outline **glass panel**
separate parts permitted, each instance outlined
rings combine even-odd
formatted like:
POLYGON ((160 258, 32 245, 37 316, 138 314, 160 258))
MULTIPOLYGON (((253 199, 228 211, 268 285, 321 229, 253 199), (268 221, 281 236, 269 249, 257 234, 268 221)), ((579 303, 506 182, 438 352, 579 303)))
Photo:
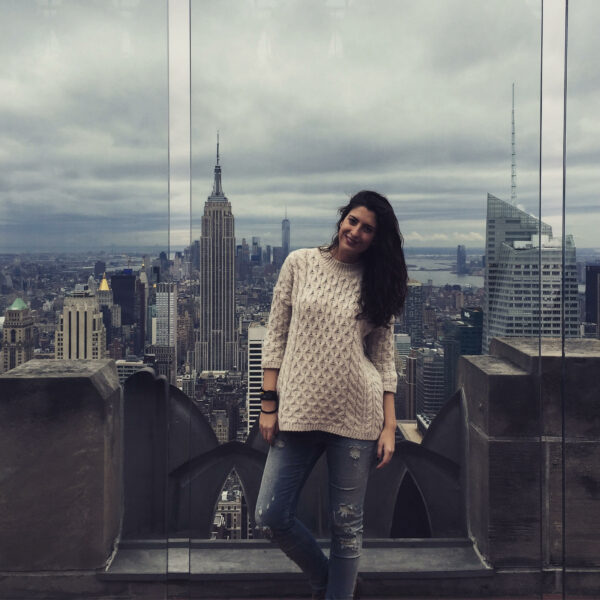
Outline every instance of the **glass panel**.
MULTIPOLYGON (((114 358, 122 381, 151 360, 147 348, 152 342, 156 284, 163 266, 158 256, 168 248, 168 118, 167 17, 165 0, 114 0, 110 2, 46 0, 2 3, 0 26, 0 131, 0 160, 2 172, 0 190, 0 315, 6 316, 7 308, 20 298, 30 313, 24 322, 25 355, 19 347, 10 368, 29 358, 86 359, 114 358)), ((152 568, 159 575, 166 573, 165 512, 138 495, 136 475, 153 476, 159 467, 152 454, 140 452, 136 444, 141 428, 132 423, 132 407, 141 391, 134 386, 125 397, 124 427, 125 515, 121 549, 133 538, 162 538, 152 568)), ((155 491, 164 507, 166 476, 164 468, 159 472, 162 491, 155 491)), ((3 355, 12 355, 10 344, 4 342, 3 355)), ((86 507, 72 506, 73 511, 84 514, 86 507)))
MULTIPOLYGON (((253 341, 260 351, 260 327, 266 322, 272 286, 287 250, 327 243, 334 231, 336 209, 358 190, 373 188, 389 196, 400 220, 412 283, 404 318, 396 323, 400 385, 397 400, 397 414, 408 421, 400 437, 418 440, 459 384, 456 370, 461 355, 486 353, 492 337, 528 337, 536 356, 541 314, 536 298, 540 265, 535 238, 539 232, 540 5, 522 0, 490 2, 462 0, 423 3, 328 0, 309 2, 258 1, 254 3, 208 1, 191 5, 193 242, 190 248, 197 312, 195 355, 187 358, 190 375, 203 383, 195 404, 216 428, 226 404, 210 391, 211 377, 201 371, 237 368, 250 393, 253 389, 253 341), (501 311, 489 311, 483 287, 491 250, 500 249, 502 235, 507 241, 504 272, 492 272, 501 311), (230 341, 231 288, 222 286, 231 268, 231 212, 235 221, 236 326, 239 337, 230 341), (209 278, 208 259, 216 274, 209 278)), ((387 475, 398 481, 384 520, 366 519, 366 537, 390 537, 392 532, 421 531, 436 537, 473 534, 485 556, 495 565, 525 569, 529 591, 536 590, 541 567, 540 424, 535 418, 533 433, 515 445, 511 463, 496 452, 493 427, 480 439, 494 467, 508 476, 523 448, 531 458, 516 487, 527 496, 527 511, 510 486, 494 490, 496 495, 466 518, 467 481, 453 504, 454 515, 443 519, 435 502, 434 469, 416 451, 414 461, 408 449, 387 475), (396 519, 398 506, 412 506, 419 526, 405 527, 396 519), (518 527, 526 516, 529 524, 524 534, 518 527), (493 513, 498 522, 482 521, 493 513)), ((187 481, 193 488, 192 506, 215 505, 225 477, 234 467, 241 481, 251 522, 253 507, 251 476, 239 469, 239 457, 216 464, 209 486, 198 470, 187 481)), ((307 522, 317 534, 328 535, 321 483, 316 481, 305 507, 307 522)), ((256 413, 240 394, 238 428, 229 438, 243 441, 256 413)), ((448 428, 461 406, 460 397, 445 412, 440 429, 448 428)), ((483 465, 462 463, 463 471, 475 472, 483 465)), ((523 402, 537 401, 538 391, 532 388, 523 402)), ((236 380, 221 382, 235 392, 236 380)), ((485 502, 472 492, 468 502, 485 502)), ((197 537, 208 537, 205 527, 197 537)))
MULTIPOLYGON (((598 514, 598 500, 600 441, 600 424, 598 420, 598 387, 597 378, 600 355, 599 327, 600 319, 600 251, 597 232, 600 221, 600 208, 595 191, 600 182, 597 165, 599 143, 595 133, 599 126, 597 107, 600 100, 600 66, 591 58, 600 48, 596 32, 600 23, 600 5, 588 0, 568 2, 568 71, 566 125, 566 180, 564 202, 564 225, 567 235, 572 235, 577 250, 576 263, 566 275, 564 282, 564 327, 565 341, 561 373, 562 418, 563 422, 561 456, 563 467, 562 491, 563 497, 562 528, 564 532, 563 597, 572 598, 597 594, 600 564, 598 554, 599 525, 594 515, 598 514), (569 339, 569 317, 580 325, 579 340, 569 339), (579 295, 569 296, 568 291, 575 288, 579 295)), ((568 244, 565 249, 567 264, 571 267, 568 244)))

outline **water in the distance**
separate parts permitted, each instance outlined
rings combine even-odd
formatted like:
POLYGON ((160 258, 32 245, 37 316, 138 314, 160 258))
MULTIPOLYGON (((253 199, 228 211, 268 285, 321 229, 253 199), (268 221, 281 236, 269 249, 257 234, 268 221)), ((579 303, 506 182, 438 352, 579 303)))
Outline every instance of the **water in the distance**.
POLYGON ((483 274, 479 275, 459 275, 454 272, 456 265, 456 260, 450 257, 414 255, 410 255, 406 257, 409 268, 409 277, 426 285, 430 279, 434 286, 454 285, 469 286, 481 289, 484 285, 484 279, 483 274))

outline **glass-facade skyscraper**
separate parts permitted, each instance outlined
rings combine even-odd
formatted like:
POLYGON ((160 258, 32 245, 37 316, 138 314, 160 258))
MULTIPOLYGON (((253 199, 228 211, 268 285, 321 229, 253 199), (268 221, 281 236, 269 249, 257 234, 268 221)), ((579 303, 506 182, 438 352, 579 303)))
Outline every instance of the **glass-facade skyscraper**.
POLYGON ((290 222, 287 216, 282 220, 282 263, 286 259, 289 253, 290 249, 290 222))
POLYGON ((513 205, 488 193, 487 205, 485 287, 483 334, 483 352, 488 353, 490 340, 494 337, 560 337, 564 328, 566 337, 578 337, 578 292, 576 270, 575 246, 572 236, 567 235, 565 241, 566 264, 563 291, 562 264, 562 240, 553 237, 551 227, 513 205), (561 317, 563 294, 565 307, 564 324, 561 317), (541 306, 540 301, 540 282, 541 286, 541 306))

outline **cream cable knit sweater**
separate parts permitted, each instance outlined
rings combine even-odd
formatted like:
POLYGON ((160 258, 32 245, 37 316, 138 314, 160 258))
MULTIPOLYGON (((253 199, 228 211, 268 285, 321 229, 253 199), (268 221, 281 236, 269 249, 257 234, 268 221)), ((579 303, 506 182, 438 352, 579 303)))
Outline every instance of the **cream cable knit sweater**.
POLYGON ((397 378, 394 359, 393 328, 375 328, 364 319, 357 320, 362 272, 362 265, 343 263, 316 248, 293 251, 283 265, 274 291, 267 332, 263 347, 262 367, 279 369, 277 386, 280 402, 278 419, 280 429, 288 431, 324 431, 356 439, 373 440, 378 438, 383 428, 383 391, 395 392, 397 378))

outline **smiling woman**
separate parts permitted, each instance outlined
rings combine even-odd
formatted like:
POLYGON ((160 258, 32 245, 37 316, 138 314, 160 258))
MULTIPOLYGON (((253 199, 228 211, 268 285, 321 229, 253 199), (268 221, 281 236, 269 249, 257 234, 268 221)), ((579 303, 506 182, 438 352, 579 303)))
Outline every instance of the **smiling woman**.
POLYGON ((347 206, 341 207, 336 236, 329 247, 295 251, 285 260, 275 288, 263 351, 264 378, 259 425, 263 438, 271 445, 256 506, 256 523, 265 536, 278 542, 281 548, 304 572, 311 584, 314 598, 350 598, 354 590, 362 542, 364 501, 369 471, 376 455, 379 462, 377 469, 389 464, 394 451, 396 424, 394 399, 397 383, 394 360, 393 317, 399 316, 405 301, 407 274, 398 222, 388 200, 376 192, 362 191, 353 196, 347 206), (332 540, 328 559, 304 524, 296 516, 300 490, 322 453, 326 455, 329 469, 329 509, 332 540))

